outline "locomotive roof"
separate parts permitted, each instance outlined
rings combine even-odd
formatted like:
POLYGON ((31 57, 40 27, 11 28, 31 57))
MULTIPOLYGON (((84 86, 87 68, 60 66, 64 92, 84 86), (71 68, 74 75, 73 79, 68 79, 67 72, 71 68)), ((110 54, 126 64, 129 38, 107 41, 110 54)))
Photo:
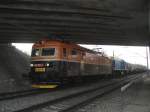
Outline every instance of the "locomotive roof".
POLYGON ((52 40, 42 40, 37 42, 33 44, 33 48, 40 47, 45 47, 53 45, 62 45, 60 44, 65 45, 69 45, 69 46, 82 51, 85 51, 97 54, 100 54, 100 52, 97 52, 83 47, 74 43, 73 43, 66 41, 60 40, 56 40, 50 39, 52 40))

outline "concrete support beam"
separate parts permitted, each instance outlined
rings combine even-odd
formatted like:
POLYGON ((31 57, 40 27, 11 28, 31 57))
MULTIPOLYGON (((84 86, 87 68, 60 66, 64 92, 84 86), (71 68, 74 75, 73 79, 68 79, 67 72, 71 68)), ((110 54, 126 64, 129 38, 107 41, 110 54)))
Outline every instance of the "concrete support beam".
POLYGON ((124 43, 124 45, 131 43, 135 45, 135 43, 144 43, 141 45, 145 45, 145 41, 148 41, 149 39, 146 32, 147 24, 145 21, 147 20, 145 14, 147 14, 145 10, 145 0, 127 0, 123 1, 113 0, 12 0, 5 1, 0 1, 0 35, 1 37, 0 42, 9 41, 7 42, 14 41, 20 41, 22 38, 22 41, 26 40, 27 41, 32 40, 32 42, 41 38, 47 36, 51 34, 58 34, 66 36, 66 39, 74 42, 81 43, 86 43, 109 44, 114 43, 112 44, 124 43))

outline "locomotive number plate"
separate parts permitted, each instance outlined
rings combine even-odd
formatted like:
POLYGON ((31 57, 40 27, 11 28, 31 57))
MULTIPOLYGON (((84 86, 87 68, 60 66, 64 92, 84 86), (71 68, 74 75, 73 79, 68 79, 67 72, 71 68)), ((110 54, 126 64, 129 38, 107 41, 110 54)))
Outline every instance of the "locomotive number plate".
POLYGON ((35 68, 35 72, 45 72, 45 68, 35 68))

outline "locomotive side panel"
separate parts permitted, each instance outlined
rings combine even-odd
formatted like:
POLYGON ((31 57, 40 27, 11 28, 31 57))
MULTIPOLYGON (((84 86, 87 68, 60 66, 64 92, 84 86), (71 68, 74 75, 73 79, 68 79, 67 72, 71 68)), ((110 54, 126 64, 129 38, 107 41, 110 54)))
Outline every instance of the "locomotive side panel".
POLYGON ((99 73, 106 74, 111 74, 112 72, 111 64, 111 60, 106 57, 102 56, 101 59, 101 66, 100 64, 101 68, 101 72, 99 73))
POLYGON ((88 52, 85 52, 84 61, 83 59, 84 63, 84 73, 81 75, 96 75, 100 72, 97 71, 99 71, 99 67, 98 63, 100 62, 97 61, 97 57, 93 54, 88 52))
POLYGON ((67 71, 68 77, 75 76, 79 76, 80 74, 80 67, 81 55, 80 51, 76 48, 71 46, 68 46, 69 53, 68 56, 68 62, 67 71))
POLYGON ((83 57, 84 63, 84 71, 83 75, 98 75, 111 74, 112 72, 111 64, 111 60, 104 56, 99 56, 98 54, 86 52, 84 58, 83 57))

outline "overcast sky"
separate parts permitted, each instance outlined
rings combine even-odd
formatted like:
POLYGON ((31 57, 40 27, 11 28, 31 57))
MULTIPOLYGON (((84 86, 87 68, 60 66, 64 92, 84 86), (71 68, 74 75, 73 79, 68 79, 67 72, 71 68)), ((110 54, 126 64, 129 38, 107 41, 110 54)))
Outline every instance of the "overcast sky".
MULTIPOLYGON (((83 46, 90 49, 97 48, 102 48, 105 53, 109 56, 113 56, 113 51, 115 56, 115 57, 123 59, 128 62, 135 64, 138 64, 147 65, 146 51, 146 47, 140 47, 142 46, 137 47, 129 46, 118 46, 102 45, 81 45, 83 46)), ((17 46, 15 47, 30 55, 31 53, 32 44, 16 43, 18 44, 14 43, 11 45, 17 46)), ((150 50, 148 49, 147 49, 148 51, 150 50)))

